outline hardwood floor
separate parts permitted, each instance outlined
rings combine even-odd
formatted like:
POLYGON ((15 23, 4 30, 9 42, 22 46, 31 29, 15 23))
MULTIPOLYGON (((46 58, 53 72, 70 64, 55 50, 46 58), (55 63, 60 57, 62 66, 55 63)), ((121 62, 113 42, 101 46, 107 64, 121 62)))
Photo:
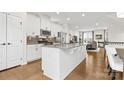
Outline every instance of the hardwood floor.
POLYGON ((30 63, 26 65, 17 67, 10 69, 0 72, 0 79, 2 80, 6 79, 4 80, 39 80, 44 79, 42 77, 41 68, 41 64, 40 60, 37 60, 37 61, 30 63))
MULTIPOLYGON (((94 53, 96 52, 92 53, 87 53, 87 57, 85 61, 83 61, 70 75, 65 79, 70 80, 111 80, 111 76, 112 75, 108 76, 108 71, 106 67, 107 67, 107 62, 106 58, 104 61, 104 50, 102 49, 101 48, 99 53, 94 53)), ((123 76, 122 77, 122 73, 118 72, 117 71, 116 78, 118 80, 122 80, 123 76)))
MULTIPOLYGON (((87 55, 86 60, 85 60, 74 70, 73 70, 71 74, 67 76, 65 80, 111 80, 111 76, 112 75, 108 76, 107 68, 106 70, 107 63, 106 59, 104 62, 104 53, 103 48, 102 50, 101 48, 99 53, 87 53, 87 55)), ((41 64, 40 60, 37 60, 37 61, 30 63, 26 65, 17 67, 3 71, 0 72, 0 80, 50 80, 50 79, 42 74, 41 68, 41 64)), ((122 80, 122 73, 119 73, 119 71, 116 75, 116 79, 118 80, 122 80)))

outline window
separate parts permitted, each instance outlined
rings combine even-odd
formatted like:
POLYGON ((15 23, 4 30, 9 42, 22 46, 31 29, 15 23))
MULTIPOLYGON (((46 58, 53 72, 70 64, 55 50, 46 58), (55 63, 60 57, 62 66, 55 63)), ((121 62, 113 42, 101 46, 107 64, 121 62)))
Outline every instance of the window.
POLYGON ((93 38, 93 34, 92 31, 87 31, 89 32, 84 32, 84 37, 83 41, 84 39, 84 44, 86 44, 91 43, 93 38))

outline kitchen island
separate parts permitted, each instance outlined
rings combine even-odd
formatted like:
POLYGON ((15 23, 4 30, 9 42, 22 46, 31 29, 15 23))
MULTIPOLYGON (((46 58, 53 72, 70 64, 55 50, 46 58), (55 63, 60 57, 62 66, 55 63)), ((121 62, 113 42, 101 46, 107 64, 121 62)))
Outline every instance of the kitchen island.
POLYGON ((43 74, 48 77, 55 80, 57 79, 58 80, 62 80, 66 78, 85 58, 86 56, 86 49, 85 45, 80 44, 76 43, 77 44, 64 44, 52 45, 48 45, 42 46, 42 66, 43 74))

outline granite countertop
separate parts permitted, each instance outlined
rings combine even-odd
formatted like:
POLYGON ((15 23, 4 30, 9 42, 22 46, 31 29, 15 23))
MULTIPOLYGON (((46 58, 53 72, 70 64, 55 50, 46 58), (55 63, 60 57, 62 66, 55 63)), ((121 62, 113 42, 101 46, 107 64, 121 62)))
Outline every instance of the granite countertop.
POLYGON ((27 45, 33 45, 40 44, 44 44, 42 43, 27 43, 27 45))
POLYGON ((61 44, 49 45, 45 45, 42 47, 47 47, 56 48, 65 49, 78 47, 85 45, 83 44, 77 43, 74 43, 70 44, 61 44))
POLYGON ((120 58, 124 60, 124 49, 117 49, 117 53, 120 57, 120 58))

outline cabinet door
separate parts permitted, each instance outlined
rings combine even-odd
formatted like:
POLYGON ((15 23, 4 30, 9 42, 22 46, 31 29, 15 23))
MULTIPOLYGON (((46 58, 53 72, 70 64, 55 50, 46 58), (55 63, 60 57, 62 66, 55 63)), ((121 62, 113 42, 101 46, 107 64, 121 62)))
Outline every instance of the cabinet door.
POLYGON ((30 14, 28 14, 27 17, 27 35, 32 35, 32 36, 36 35, 40 35, 40 18, 34 15, 30 14))
POLYGON ((53 22, 51 25, 51 36, 53 37, 57 36, 57 32, 55 32, 55 24, 53 22))
POLYGON ((35 60, 36 59, 40 59, 41 57, 41 46, 42 45, 39 44, 35 45, 34 53, 35 51, 34 55, 35 60))
POLYGON ((29 62, 33 60, 34 60, 35 56, 34 58, 35 52, 35 45, 27 45, 27 61, 29 62))
POLYGON ((41 21, 41 26, 40 24, 41 29, 46 30, 51 30, 51 21, 49 20, 50 19, 44 16, 42 16, 40 20, 41 20, 40 23, 41 21))
POLYGON ((38 45, 28 45, 27 48, 27 61, 30 62, 38 59, 41 58, 40 52, 41 52, 40 46, 38 45))
POLYGON ((40 18, 39 17, 35 17, 34 19, 33 26, 34 24, 34 29, 35 35, 40 35, 40 18))
POLYGON ((41 50, 42 45, 39 44, 37 47, 38 47, 38 52, 37 50, 38 58, 40 58, 42 57, 42 48, 41 50))
POLYGON ((47 30, 49 30, 50 32, 51 28, 51 23, 49 19, 46 19, 46 24, 47 30))
POLYGON ((7 15, 7 68, 13 67, 21 64, 21 58, 22 60, 21 51, 22 53, 21 49, 22 43, 21 44, 22 38, 21 40, 22 26, 22 19, 21 18, 10 15, 7 15))
POLYGON ((57 29, 57 25, 56 24, 52 24, 51 28, 52 27, 51 29, 52 35, 53 36, 57 37, 58 34, 57 29))
POLYGON ((2 13, 0 13, 0 70, 6 69, 6 44, 5 46, 6 42, 6 14, 2 13))
POLYGON ((46 21, 44 17, 43 16, 40 20, 41 24, 41 26, 40 24, 41 29, 46 30, 46 21))

